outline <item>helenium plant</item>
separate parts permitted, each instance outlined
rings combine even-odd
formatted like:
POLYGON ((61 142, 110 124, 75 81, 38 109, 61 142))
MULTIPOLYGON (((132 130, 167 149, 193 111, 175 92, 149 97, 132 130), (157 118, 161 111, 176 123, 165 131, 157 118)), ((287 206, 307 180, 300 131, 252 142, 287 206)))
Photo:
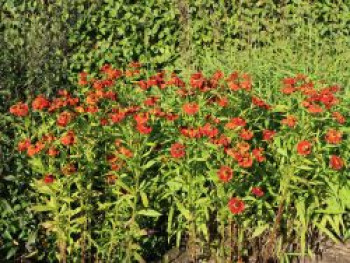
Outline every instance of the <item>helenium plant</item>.
POLYGON ((116 69, 107 63, 96 73, 80 72, 75 89, 60 90, 56 97, 38 96, 31 101, 21 101, 11 107, 9 111, 19 119, 16 123, 18 150, 26 157, 35 175, 32 179, 32 190, 37 194, 37 204, 31 208, 45 219, 39 225, 55 238, 57 247, 56 257, 61 262, 87 261, 93 259, 105 262, 142 262, 148 259, 150 250, 159 257, 166 251, 158 251, 165 238, 169 245, 180 246, 185 240, 188 255, 194 262, 204 258, 219 260, 241 261, 252 257, 262 262, 272 259, 288 260, 294 256, 313 255, 318 241, 325 236, 334 240, 342 240, 347 229, 345 217, 350 205, 348 195, 350 188, 348 181, 349 133, 346 105, 338 94, 342 94, 341 87, 324 83, 301 74, 281 79, 281 90, 276 99, 266 98, 256 92, 254 80, 249 74, 236 71, 226 74, 219 70, 207 77, 200 71, 190 74, 188 81, 174 73, 165 71, 153 72, 145 70, 140 63, 134 62, 124 69, 116 69))

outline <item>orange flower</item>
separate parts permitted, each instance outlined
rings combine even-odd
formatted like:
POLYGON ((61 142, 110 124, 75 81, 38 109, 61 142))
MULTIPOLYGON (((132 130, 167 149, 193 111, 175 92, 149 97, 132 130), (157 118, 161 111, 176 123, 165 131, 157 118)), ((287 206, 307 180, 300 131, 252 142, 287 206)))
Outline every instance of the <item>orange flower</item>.
POLYGON ((88 74, 87 73, 83 71, 84 72, 80 72, 79 74, 79 78, 78 85, 84 86, 88 84, 87 78, 88 74))
POLYGON ((227 97, 220 97, 222 98, 218 98, 217 103, 220 107, 227 107, 228 105, 228 101, 227 97))
POLYGON ((281 92, 287 95, 289 95, 295 92, 297 90, 293 87, 291 86, 287 86, 283 88, 282 88, 281 92))
POLYGON ((260 147, 258 148, 256 148, 252 150, 252 153, 254 157, 257 161, 258 162, 262 162, 266 160, 266 159, 263 155, 264 149, 260 147))
POLYGON ((297 118, 294 116, 290 115, 288 116, 284 119, 281 122, 282 125, 286 125, 292 128, 294 128, 297 123, 297 118))
POLYGON ((142 134, 147 134, 151 133, 152 129, 153 128, 145 124, 136 124, 138 125, 136 127, 138 131, 142 134))
POLYGON ((308 109, 307 109, 309 113, 314 114, 322 113, 323 111, 322 107, 318 105, 312 104, 309 106, 308 105, 308 109))
POLYGON ((74 131, 71 130, 67 132, 66 135, 64 135, 61 139, 61 143, 66 146, 72 145, 74 144, 76 140, 74 131))
POLYGON ((185 113, 189 115, 193 115, 197 113, 199 110, 199 105, 196 103, 188 103, 184 104, 182 108, 185 113))
POLYGON ((344 124, 346 120, 344 116, 339 112, 333 112, 332 117, 340 124, 344 124))
POLYGON ((56 157, 59 153, 59 152, 56 148, 52 146, 52 148, 51 146, 48 150, 48 155, 52 157, 56 157))
POLYGON ((258 197, 262 197, 264 195, 264 191, 260 188, 262 187, 253 187, 251 191, 252 193, 253 194, 258 197))
POLYGON ((245 140, 251 140, 253 137, 253 132, 247 129, 242 129, 241 134, 240 132, 240 137, 245 140))
POLYGON ((341 170, 343 168, 344 164, 344 162, 342 158, 338 156, 334 155, 332 155, 330 159, 330 167, 335 170, 341 170))
POLYGON ((176 158, 180 158, 184 157, 186 153, 185 148, 185 146, 179 143, 174 143, 171 147, 170 152, 172 156, 172 157, 176 158))
POLYGON ((133 152, 130 150, 124 147, 120 147, 119 150, 120 154, 121 154, 127 157, 128 158, 132 158, 133 156, 133 152))
POLYGON ((72 118, 72 114, 68 112, 62 112, 58 117, 57 121, 56 122, 58 126, 64 127, 70 122, 72 118))
POLYGON ((240 142, 236 144, 236 148, 238 149, 239 153, 244 153, 248 152, 250 148, 250 144, 246 142, 240 142))
POLYGON ((27 153, 29 157, 31 157, 38 153, 38 150, 36 146, 34 145, 29 145, 27 149, 27 153))
POLYGON ((304 140, 300 142, 299 142, 297 146, 297 150, 300 155, 309 155, 311 152, 312 146, 310 142, 305 140, 304 140))
POLYGON ((50 106, 50 102, 42 95, 39 95, 37 98, 36 97, 32 103, 32 108, 35 110, 43 110, 44 108, 48 108, 50 106))
POLYGON ((28 115, 29 109, 27 104, 20 102, 10 107, 10 113, 11 113, 16 116, 20 116, 23 117, 28 115))
POLYGON ((243 127, 246 125, 246 121, 243 118, 237 117, 233 118, 224 126, 228 129, 235 129, 237 127, 243 127))
POLYGON ((18 151, 22 151, 20 152, 27 150, 28 148, 31 144, 30 139, 25 139, 27 140, 24 140, 18 143, 18 148, 17 146, 18 151))
POLYGON ((231 168, 227 166, 221 166, 220 170, 217 173, 220 180, 226 183, 230 181, 231 180, 233 176, 233 172, 231 168))
POLYGON ((54 179, 53 175, 46 175, 43 180, 45 184, 50 184, 54 182, 55 178, 54 179))
POLYGON ((240 214, 244 211, 245 207, 245 205, 243 201, 238 198, 231 198, 228 203, 228 207, 231 212, 231 213, 236 214, 240 214))
POLYGON ((244 153, 246 154, 238 154, 236 157, 238 161, 239 166, 243 167, 244 168, 250 168, 253 164, 253 159, 252 159, 250 154, 248 153, 244 153))
POLYGON ((134 115, 134 118, 138 125, 145 124, 146 124, 149 118, 149 113, 141 112, 139 113, 134 115))
POLYGON ((327 133, 325 137, 326 142, 330 144, 337 144, 341 143, 342 139, 342 132, 338 131, 334 129, 330 129, 327 133))
POLYGON ((252 99, 252 104, 264 109, 268 110, 272 108, 271 106, 266 103, 261 99, 257 97, 253 96, 252 99))
POLYGON ((272 140, 274 136, 276 133, 276 132, 272 130, 266 130, 268 129, 264 130, 263 131, 263 140, 268 141, 272 140))

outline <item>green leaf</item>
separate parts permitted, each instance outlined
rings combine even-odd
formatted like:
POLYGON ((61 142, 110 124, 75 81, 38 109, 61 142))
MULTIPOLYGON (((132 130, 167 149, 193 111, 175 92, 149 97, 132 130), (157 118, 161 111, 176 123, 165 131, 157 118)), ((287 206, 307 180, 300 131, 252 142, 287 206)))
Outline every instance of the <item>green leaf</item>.
POLYGON ((190 214, 190 211, 185 208, 180 202, 176 202, 176 204, 180 212, 186 219, 186 220, 190 221, 192 218, 190 214))
POLYGON ((259 236, 270 226, 267 224, 259 226, 254 230, 254 231, 252 235, 252 238, 254 238, 259 236))
POLYGON ((154 210, 150 209, 146 210, 141 210, 137 212, 138 215, 142 215, 150 217, 157 217, 161 216, 161 213, 158 212, 154 210))
POLYGON ((142 204, 146 207, 150 206, 149 205, 148 199, 146 194, 142 191, 141 190, 140 194, 142 202, 142 204))
POLYGON ((53 207, 49 206, 41 205, 37 205, 30 208, 32 209, 32 210, 37 212, 52 211, 53 209, 53 207))

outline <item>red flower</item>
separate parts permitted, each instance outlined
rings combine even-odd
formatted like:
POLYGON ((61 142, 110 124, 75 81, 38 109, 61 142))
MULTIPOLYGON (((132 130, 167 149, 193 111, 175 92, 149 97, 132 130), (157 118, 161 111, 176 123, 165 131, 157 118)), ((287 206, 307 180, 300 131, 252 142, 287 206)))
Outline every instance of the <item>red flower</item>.
POLYGON ((246 122, 243 118, 237 117, 233 118, 224 126, 228 129, 235 129, 235 128, 240 126, 243 127, 246 125, 246 122))
POLYGON ((109 116, 112 122, 114 123, 118 123, 122 121, 126 116, 125 112, 123 112, 119 110, 116 111, 118 112, 111 113, 109 116))
POLYGON ((228 203, 228 207, 231 212, 231 213, 236 214, 240 214, 244 211, 245 207, 245 205, 243 201, 238 198, 231 198, 228 203))
POLYGON ((239 166, 243 167, 244 168, 250 168, 253 164, 253 159, 252 159, 250 154, 249 153, 245 153, 243 154, 238 154, 236 157, 238 161, 239 166))
POLYGON ((291 86, 287 86, 285 87, 280 91, 283 93, 287 95, 289 95, 295 92, 297 90, 293 87, 291 86))
POLYGON ((342 139, 342 132, 338 131, 334 129, 330 129, 327 133, 325 137, 326 142, 330 144, 337 144, 341 143, 342 139))
POLYGON ((54 147, 50 147, 48 150, 48 155, 52 157, 54 157, 58 155, 59 153, 59 151, 54 147))
POLYGON ((199 105, 196 103, 187 103, 182 106, 184 107, 182 107, 184 112, 189 115, 193 115, 197 113, 199 110, 199 105))
POLYGON ((240 87, 237 83, 233 82, 229 82, 229 86, 231 90, 236 91, 237 91, 241 88, 240 87))
POLYGON ((66 135, 61 138, 61 143, 66 146, 72 145, 74 144, 76 140, 74 131, 71 130, 67 132, 66 135))
POLYGON ((139 68, 143 65, 139 62, 135 61, 133 62, 131 62, 127 65, 130 67, 135 68, 139 68))
POLYGON ((37 147, 34 145, 29 145, 27 149, 27 153, 29 157, 31 157, 38 153, 39 152, 37 147))
POLYGON ((138 125, 136 127, 138 131, 142 134, 147 134, 151 133, 152 129, 153 128, 145 124, 136 124, 138 125))
POLYGON ((31 144, 30 139, 27 139, 18 143, 18 148, 17 146, 18 151, 22 151, 20 152, 27 150, 28 148, 31 144))
POLYGON ((101 118, 100 120, 100 124, 103 126, 105 126, 109 124, 109 123, 108 119, 104 118, 101 118))
POLYGON ((240 137, 245 140, 251 140, 253 137, 253 132, 249 130, 245 129, 242 129, 241 134, 240 132, 240 137))
POLYGON ((145 100, 144 101, 144 105, 149 106, 154 106, 157 102, 159 99, 158 97, 152 96, 150 97, 145 100))
POLYGON ((218 135, 219 131, 217 128, 211 126, 211 124, 207 123, 203 126, 204 127, 199 128, 199 131, 201 135, 206 136, 210 138, 216 137, 218 135))
POLYGON ((219 98, 217 101, 217 104, 222 107, 227 107, 228 103, 228 101, 227 97, 221 97, 223 98, 219 98))
POLYGON ((342 158, 334 155, 332 155, 330 159, 330 167, 335 170, 341 170, 343 168, 344 164, 344 162, 342 158))
POLYGON ((54 179, 53 175, 46 175, 43 180, 45 184, 50 184, 54 182, 55 178, 54 179))
POLYGON ((72 118, 72 114, 68 112, 62 112, 58 117, 57 122, 56 122, 58 126, 64 127, 70 122, 72 118))
POLYGON ((311 152, 312 146, 310 142, 305 140, 304 140, 300 142, 299 142, 297 146, 297 150, 300 155, 309 155, 311 152))
POLYGON ((171 150, 170 150, 172 157, 176 158, 180 158, 184 157, 186 153, 185 148, 185 146, 179 143, 175 143, 171 146, 171 150))
POLYGON ((346 120, 344 116, 339 112, 333 112, 332 117, 340 124, 344 124, 346 120))
POLYGON ((181 134, 187 137, 192 138, 199 138, 201 135, 200 130, 198 129, 193 128, 181 127, 180 130, 181 134))
POLYGON ((267 110, 271 109, 271 106, 266 103, 262 100, 260 98, 256 97, 253 96, 252 99, 252 104, 257 106, 261 108, 267 109, 267 110))
POLYGON ((16 116, 20 116, 23 117, 28 115, 29 109, 28 105, 24 103, 20 102, 10 107, 10 113, 11 113, 16 116))
POLYGON ((253 187, 251 191, 252 193, 253 194, 258 197, 262 197, 264 195, 264 191, 260 188, 262 187, 253 187))
POLYGON ((292 77, 288 77, 283 79, 283 83, 286 85, 292 85, 296 84, 297 81, 298 80, 292 77))
POLYGON ((276 132, 272 130, 263 130, 263 140, 268 141, 272 140, 274 135, 276 134, 276 132))
POLYGON ((262 162, 266 160, 266 159, 263 155, 264 149, 259 147, 260 148, 256 148, 252 150, 252 153, 254 157, 257 161, 258 162, 262 162))
POLYGON ((313 104, 311 104, 308 108, 308 112, 312 114, 317 114, 323 112, 323 110, 321 106, 313 104))
POLYGON ((249 143, 245 142, 240 142, 236 144, 237 150, 238 148, 239 153, 245 153, 249 151, 250 147, 249 143))
POLYGON ((95 105, 91 105, 87 107, 86 110, 87 113, 95 113, 99 111, 99 108, 95 105))
POLYGON ((120 147, 119 149, 119 153, 127 157, 128 158, 132 158, 133 156, 133 152, 130 150, 124 147, 120 147))
POLYGON ((39 95, 37 98, 36 97, 32 103, 32 108, 35 110, 43 110, 44 108, 48 108, 50 106, 50 102, 42 95, 39 95))
POLYGON ((252 84, 250 80, 244 80, 246 81, 241 81, 240 83, 240 87, 245 90, 248 91, 250 91, 252 88, 252 84))
POLYGON ((146 124, 149 118, 149 114, 147 113, 145 113, 141 112, 141 113, 134 115, 134 118, 138 125, 145 124, 146 124))
POLYGON ((292 128, 294 128, 297 123, 297 118, 295 116, 289 115, 291 116, 288 116, 280 122, 282 123, 280 124, 286 125, 292 128))
POLYGON ((84 72, 80 72, 79 74, 79 78, 78 85, 79 85, 83 86, 88 84, 87 77, 88 74, 87 73, 83 71, 84 72))
POLYGON ((221 166, 220 170, 217 173, 220 180, 226 183, 231 180, 233 176, 233 172, 231 168, 227 166, 221 166))
POLYGON ((168 121, 173 121, 179 118, 179 115, 177 114, 171 113, 167 113, 169 114, 165 114, 167 115, 165 116, 168 121))
POLYGON ((115 92, 111 91, 108 91, 103 94, 103 98, 108 99, 114 101, 118 100, 117 99, 117 96, 115 92))

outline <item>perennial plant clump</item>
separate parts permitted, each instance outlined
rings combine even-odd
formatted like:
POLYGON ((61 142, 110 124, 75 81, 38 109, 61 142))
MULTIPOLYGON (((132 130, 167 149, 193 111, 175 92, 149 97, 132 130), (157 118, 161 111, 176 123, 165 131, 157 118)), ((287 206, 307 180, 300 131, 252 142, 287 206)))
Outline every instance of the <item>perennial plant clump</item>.
POLYGON ((42 215, 41 227, 56 240, 57 256, 63 262, 70 258, 97 258, 109 262, 142 260, 148 256, 145 246, 156 252, 162 237, 166 236, 170 244, 180 245, 182 240, 187 240, 186 246, 192 259, 196 259, 209 251, 210 257, 237 259, 252 256, 263 258, 267 256, 281 258, 297 253, 301 256, 314 250, 313 235, 325 235, 337 241, 347 228, 341 223, 350 206, 349 198, 345 197, 350 191, 348 163, 349 157, 348 112, 341 98, 342 88, 336 85, 327 85, 316 79, 300 74, 281 79, 280 93, 274 98, 263 97, 259 86, 249 74, 236 71, 228 74, 218 70, 208 77, 199 71, 191 74, 188 80, 180 75, 167 71, 151 72, 144 69, 140 63, 132 63, 124 71, 105 64, 97 73, 80 72, 76 89, 58 91, 56 98, 40 94, 31 101, 21 101, 12 106, 9 111, 18 118, 16 123, 18 151, 26 157, 34 173, 31 187, 37 195, 37 203, 31 208, 42 215))

